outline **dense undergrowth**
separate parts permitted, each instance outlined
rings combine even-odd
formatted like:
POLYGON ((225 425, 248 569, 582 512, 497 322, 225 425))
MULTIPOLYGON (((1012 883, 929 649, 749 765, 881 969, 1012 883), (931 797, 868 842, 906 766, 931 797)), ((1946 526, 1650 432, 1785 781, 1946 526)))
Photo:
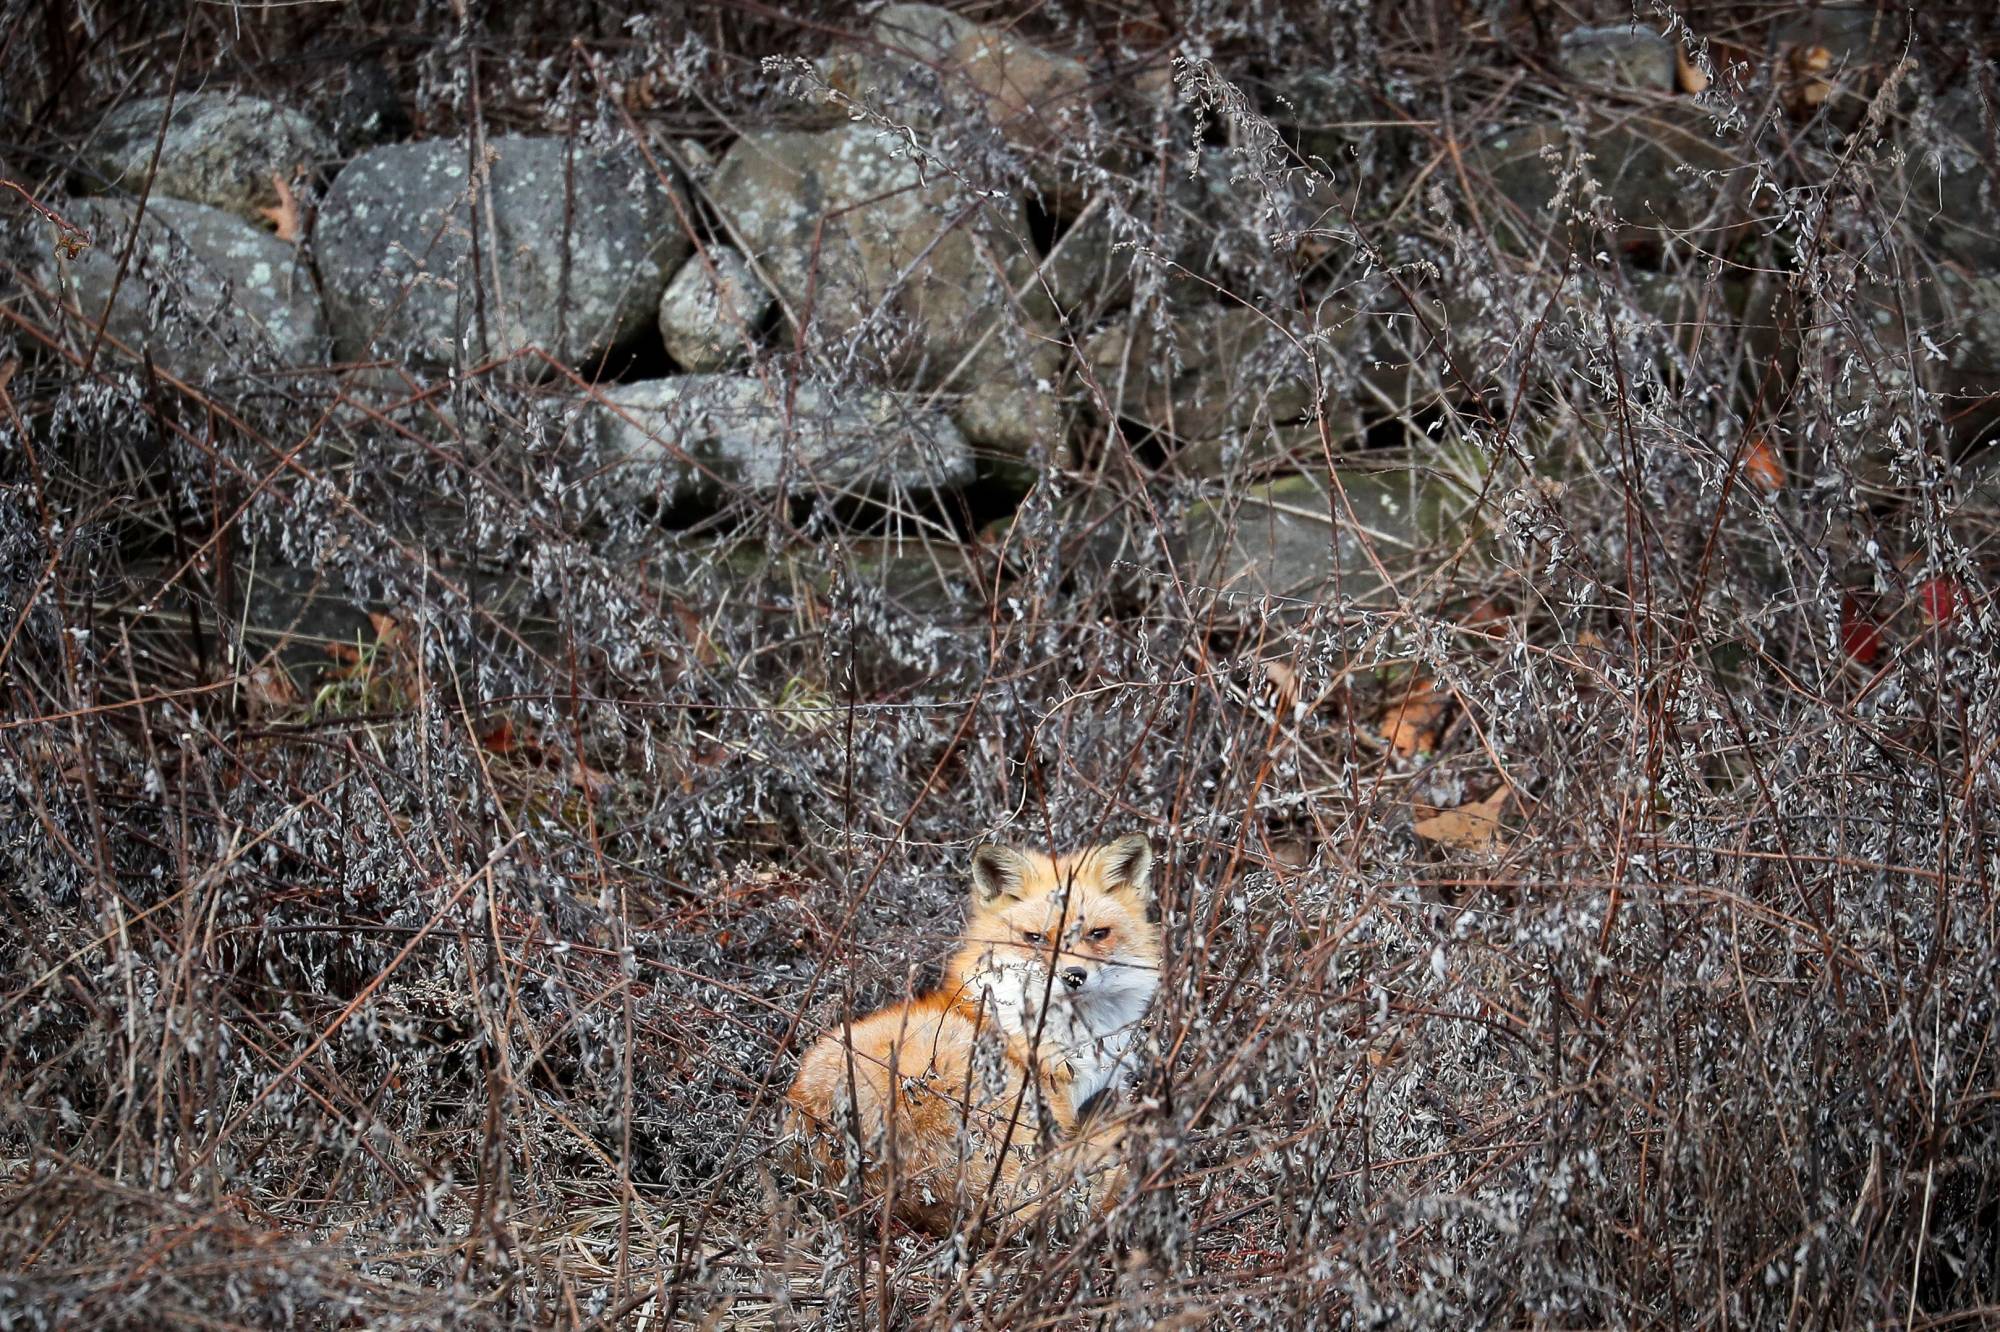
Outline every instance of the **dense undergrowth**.
MULTIPOLYGON (((2000 934, 1995 925, 2000 472, 1981 435, 1990 399, 1954 380, 1935 274, 1976 272, 1927 204, 1967 143, 1938 132, 1948 98, 1971 98, 1974 148, 1992 168, 1996 30, 1980 6, 1930 6, 1804 95, 1774 33, 1810 6, 1689 5, 1677 20, 1710 84, 1690 113, 1741 148, 1720 216, 1660 231, 1616 223, 1591 158, 1555 151, 1542 210, 1513 208, 1471 151, 1493 126, 1545 121, 1586 154, 1608 142, 1553 52, 1589 5, 1024 6, 1019 31, 1102 72, 1104 98, 1031 147, 955 111, 901 131, 970 216, 1034 193, 1018 245, 1043 253, 1086 206, 1106 218, 1118 280, 1058 326, 1066 433, 944 495, 740 491, 664 512, 603 489, 572 381, 527 358, 414 373, 393 410, 337 366, 226 395, 108 354, 31 293, 0 308, 0 906, 0 1326, 1098 1326, 1979 1327, 2000 1318, 2000 934), (957 930, 969 848, 988 836, 1059 847, 1139 828, 1160 847, 1169 955, 1132 1116, 1130 1195, 1105 1224, 1059 1223, 976 1253, 801 1194, 775 1168, 776 1105, 805 1040, 921 982, 957 930), (1146 329, 1157 365, 1195 362, 1194 310, 1265 311, 1297 354, 1233 391, 1305 390, 1302 409, 1247 414, 1205 454, 1135 411, 1095 328, 1146 329), (1291 596, 1203 555, 1275 544, 1263 483, 1315 485, 1302 520, 1358 546, 1329 587, 1291 596), (1360 463, 1455 497, 1454 519, 1413 544, 1360 494, 1360 463)), ((59 212, 96 116, 168 85, 237 85, 339 124, 380 76, 424 138, 484 127, 722 148, 746 126, 825 121, 829 85, 796 61, 867 29, 867 14, 808 6, 442 5, 66 7, 0 7, 0 174, 59 212)), ((822 378, 875 383, 894 373, 896 329, 827 340, 786 327, 771 359, 822 378)), ((24 292, 56 232, 9 190, 8 281, 24 292)), ((833 111, 909 126, 880 88, 833 111)))

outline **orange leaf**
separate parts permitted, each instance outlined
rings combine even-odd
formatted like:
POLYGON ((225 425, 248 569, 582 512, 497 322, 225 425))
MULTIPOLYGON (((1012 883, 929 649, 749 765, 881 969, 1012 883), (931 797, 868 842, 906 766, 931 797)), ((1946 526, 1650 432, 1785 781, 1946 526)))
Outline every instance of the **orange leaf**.
POLYGON ((505 755, 513 753, 520 745, 511 718, 503 716, 497 725, 479 739, 483 747, 494 754, 505 755))
POLYGON ((1297 701, 1299 689, 1296 671, 1289 663, 1273 660, 1264 663, 1264 671, 1268 682, 1272 689, 1274 710, 1281 714, 1288 713, 1297 701))
POLYGON ((1691 61, 1684 45, 1676 47, 1676 82, 1681 91, 1690 95, 1702 93, 1709 87, 1710 81, 1709 76, 1691 61))
POLYGON ((1475 851, 1502 849, 1500 815, 1510 794, 1510 788, 1504 785, 1482 801, 1468 803, 1416 822, 1412 829, 1419 837, 1447 845, 1475 851))
POLYGON ((1787 480, 1785 468, 1776 451, 1763 435, 1752 435, 1745 448, 1741 465, 1744 478, 1748 483, 1767 494, 1774 494, 1783 489, 1787 480))
POLYGON ((1449 696, 1438 691, 1430 677, 1418 676, 1411 679, 1401 699, 1385 711, 1378 725, 1393 751, 1406 757, 1434 748, 1449 704, 1449 696))
POLYGON ((610 775, 593 767, 581 760, 577 760, 572 763, 569 775, 572 783, 583 790, 588 798, 595 800, 608 792, 612 784, 610 775))
POLYGON ((379 643, 384 646, 394 648, 400 644, 403 634, 402 628, 396 618, 389 614, 370 611, 367 616, 379 643))
POLYGON ((287 180, 274 171, 270 176, 278 198, 277 206, 258 209, 259 214, 274 224, 277 237, 289 243, 297 244, 302 237, 300 206, 287 180))
POLYGON ((286 669, 275 661, 252 670, 246 678, 244 687, 246 695, 254 706, 264 711, 280 711, 295 707, 303 700, 286 669))
POLYGON ((1826 76, 1834 64, 1832 53, 1824 45, 1796 46, 1789 54, 1787 62, 1791 78, 1786 94, 1788 109, 1796 116, 1805 116, 1827 101, 1831 94, 1833 85, 1826 76))
POLYGON ((705 627, 701 617, 680 604, 675 602, 673 610, 693 650, 695 661, 706 666, 714 666, 720 662, 720 654, 705 627))

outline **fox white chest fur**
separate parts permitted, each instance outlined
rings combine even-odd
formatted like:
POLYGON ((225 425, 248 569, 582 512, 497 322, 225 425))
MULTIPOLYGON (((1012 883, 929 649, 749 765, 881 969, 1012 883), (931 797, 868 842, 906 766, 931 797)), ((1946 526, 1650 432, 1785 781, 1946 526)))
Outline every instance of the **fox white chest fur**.
POLYGON ((1107 958, 1078 985, 1068 984, 1039 961, 1000 961, 976 974, 986 1004, 1003 1031, 1035 1044, 1039 1058, 1068 1069, 1071 1077, 1070 1104, 1079 1110, 1101 1091, 1119 1092, 1134 1069, 1139 1025, 1146 1015, 1157 987, 1157 967, 1149 960, 1112 956, 1107 958))

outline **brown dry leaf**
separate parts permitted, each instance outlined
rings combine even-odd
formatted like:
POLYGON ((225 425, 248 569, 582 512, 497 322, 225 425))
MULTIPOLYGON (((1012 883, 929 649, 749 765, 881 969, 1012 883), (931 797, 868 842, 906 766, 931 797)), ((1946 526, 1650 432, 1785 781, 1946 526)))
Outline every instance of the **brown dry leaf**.
POLYGON ((1264 673, 1274 695, 1273 702, 1274 710, 1281 714, 1288 713, 1297 702, 1299 694, 1298 678, 1295 669, 1287 662, 1272 660, 1264 663, 1264 673))
POLYGON ((83 251, 93 244, 87 234, 78 229, 66 226, 60 226, 55 244, 56 251, 63 261, 74 262, 83 251))
POLYGON ((496 726, 480 737, 480 744, 490 752, 499 755, 511 754, 520 747, 520 742, 510 717, 503 716, 496 726))
POLYGON ((1435 682, 1426 676, 1411 677, 1405 692, 1382 715, 1378 727, 1391 747, 1397 754, 1407 757, 1433 749, 1437 741, 1449 703, 1449 695, 1438 690, 1435 682))
POLYGON ((1510 788, 1504 784, 1484 800, 1468 803, 1415 822, 1412 829, 1420 838, 1467 850, 1480 851, 1502 849, 1500 816, 1510 795, 1510 788))
POLYGON ((1681 92, 1692 95, 1706 91, 1710 84, 1709 76, 1691 61, 1685 45, 1678 45, 1676 49, 1676 82, 1681 92))
POLYGON ((274 661, 256 668, 246 677, 244 685, 245 694, 253 706, 262 712, 280 712, 299 706, 302 701, 300 693, 289 674, 282 665, 274 661))
POLYGON ((259 214, 274 224, 277 237, 289 243, 296 244, 303 238, 303 231, 300 205, 288 181, 280 173, 272 172, 270 177, 278 198, 277 206, 258 209, 259 214))
POLYGON ((1807 115, 1823 104, 1832 94, 1832 82, 1825 76, 1833 66, 1833 54, 1823 45, 1793 47, 1786 60, 1793 80, 1786 96, 1788 108, 1795 116, 1807 115))
POLYGON ((580 789, 593 801, 608 793, 613 782, 610 775, 580 760, 572 762, 569 776, 572 784, 580 789))
POLYGON ((389 614, 370 611, 367 617, 376 635, 378 643, 385 647, 394 648, 400 645, 403 635, 403 630, 396 618, 389 614))
POLYGON ((1366 1052, 1366 1061, 1373 1068, 1384 1068, 1399 1060, 1403 1055, 1405 1047, 1402 1041, 1392 1041, 1388 1046, 1371 1046, 1366 1052))
POLYGON ((17 357, 10 357, 4 361, 0 361, 0 394, 4 394, 18 370, 22 361, 17 357))
POLYGON ((1775 494, 1784 488, 1787 478, 1785 467, 1776 450, 1763 435, 1752 435, 1744 451, 1741 467, 1745 481, 1767 494, 1775 494))
POLYGON ((721 655, 705 627, 702 617, 679 603, 675 603, 672 609, 693 650, 695 660, 703 666, 715 666, 721 661, 721 655))

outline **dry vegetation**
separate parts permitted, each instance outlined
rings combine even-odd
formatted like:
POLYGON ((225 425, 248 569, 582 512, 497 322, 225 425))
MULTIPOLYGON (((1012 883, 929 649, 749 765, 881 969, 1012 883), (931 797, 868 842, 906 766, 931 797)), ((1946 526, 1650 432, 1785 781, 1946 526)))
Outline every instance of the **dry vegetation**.
MULTIPOLYGON (((723 148, 743 127, 825 115, 800 65, 868 18, 809 5, 161 5, 0 5, 0 175, 8 179, 0 338, 0 1327, 1976 1327, 2000 1320, 2000 927, 1996 927, 2000 474, 1979 433, 1990 399, 1941 393, 1923 280, 1959 258, 1930 225, 1936 99, 1971 89, 1992 168, 1996 28, 1985 4, 1933 4, 1851 68, 1786 57, 1770 34, 1808 5, 1684 5, 1704 115, 1742 143, 1749 167, 1697 232, 1610 227, 1590 165, 1558 173, 1542 213, 1514 209, 1470 151, 1492 125, 1554 115, 1581 147, 1603 144, 1553 53, 1586 1, 1023 6, 1022 33, 1099 71, 1104 98, 1060 140, 1026 146, 949 116, 910 139, 971 216, 1039 177, 1043 233, 1065 182, 1109 218, 1123 289, 1092 312, 1175 360, 1191 306, 1249 307, 1288 329, 1304 408, 1244 418, 1208 461, 1139 413, 1081 326, 1061 329, 1069 435, 944 496, 743 492, 664 512, 607 495, 559 400, 583 390, 526 358, 409 375, 386 400, 335 366, 226 397, 100 349, 33 287, 77 170, 76 147, 113 104, 172 86, 237 85, 339 123, 353 91, 385 73, 421 137, 528 130, 723 148), (806 1039, 918 982, 955 932, 969 846, 987 835, 1061 846, 1137 828, 1156 835, 1170 952, 1132 1121, 1130 1193, 1109 1223, 1018 1234, 986 1253, 926 1240, 775 1176, 775 1105, 806 1039), (1203 501, 1254 548, 1277 517, 1246 499, 1272 476, 1317 477, 1323 496, 1295 518, 1356 546, 1336 586, 1304 599, 1230 581, 1189 524, 1203 501), (1468 514, 1409 545, 1327 483, 1363 462, 1459 496, 1468 514)), ((890 374, 897 329, 832 340, 784 329, 775 352, 847 381, 890 374)))

